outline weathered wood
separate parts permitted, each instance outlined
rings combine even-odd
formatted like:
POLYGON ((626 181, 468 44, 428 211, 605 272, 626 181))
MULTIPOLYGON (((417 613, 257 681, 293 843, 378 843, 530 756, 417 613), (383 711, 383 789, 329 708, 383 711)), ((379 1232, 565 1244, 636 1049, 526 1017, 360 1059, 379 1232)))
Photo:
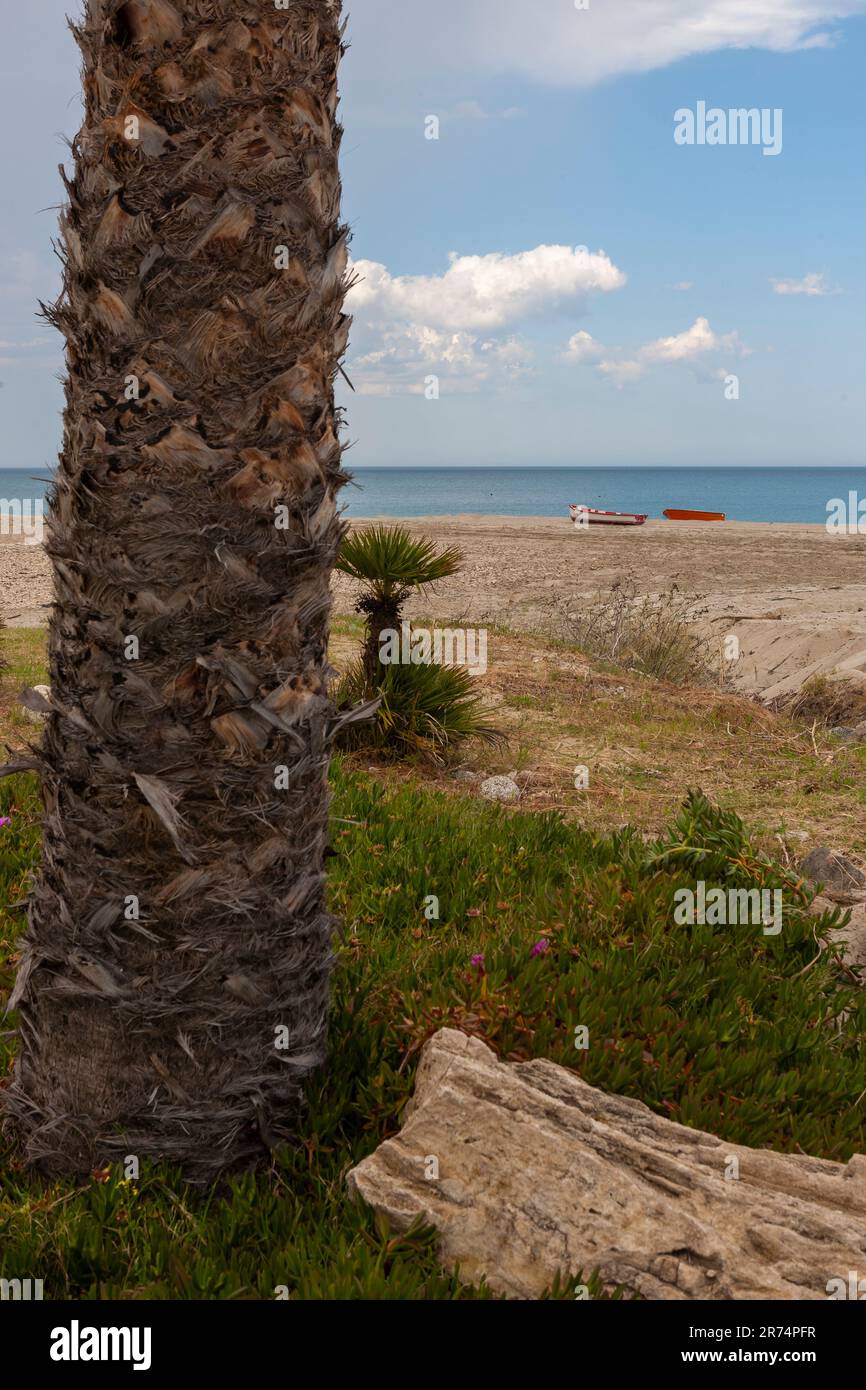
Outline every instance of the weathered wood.
POLYGON ((846 1164, 737 1145, 666 1120, 635 1100, 605 1094, 551 1061, 502 1064, 481 1041, 445 1028, 426 1044, 404 1129, 348 1174, 349 1187, 403 1231, 419 1216, 439 1230, 442 1261, 473 1283, 485 1275, 492 1288, 513 1298, 537 1298, 559 1273, 589 1275, 597 1268, 604 1283, 650 1299, 827 1299, 829 1280, 866 1275, 866 1157, 859 1155, 846 1164))

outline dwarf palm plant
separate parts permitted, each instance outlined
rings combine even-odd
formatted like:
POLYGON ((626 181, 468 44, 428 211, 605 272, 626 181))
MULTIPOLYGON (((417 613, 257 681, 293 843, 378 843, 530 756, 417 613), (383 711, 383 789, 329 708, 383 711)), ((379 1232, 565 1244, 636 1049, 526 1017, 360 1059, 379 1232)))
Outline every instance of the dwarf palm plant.
POLYGON ((428 538, 414 538, 405 528, 379 526, 353 532, 344 540, 336 566, 339 571, 364 584, 365 590, 356 606, 357 611, 365 615, 367 627, 363 659, 364 671, 371 689, 376 688, 384 673, 380 669, 380 640, 382 632, 399 629, 402 618, 402 606, 413 591, 419 591, 459 571, 463 558, 458 548, 451 547, 439 552, 428 538))
POLYGON ((376 697, 380 702, 375 721, 367 725, 356 724, 343 738, 348 744, 362 743, 401 755, 413 751, 439 756, 445 747, 475 736, 493 742, 502 736, 484 721, 482 706, 471 675, 465 670, 432 662, 401 665, 382 660, 383 636, 401 629, 403 605, 412 592, 427 588, 459 571, 463 557, 456 546, 438 552, 430 539, 413 537, 404 527, 377 527, 354 531, 343 544, 336 568, 365 586, 355 608, 366 617, 366 631, 362 655, 346 673, 338 689, 337 702, 344 707, 376 697))
POLYGON ((45 807, 43 867, 32 894, 28 932, 11 1006, 19 1008, 20 1043, 15 1075, 2 1100, 28 1159, 50 1172, 80 1172, 128 1156, 177 1161, 196 1182, 250 1160, 292 1135, 302 1078, 323 1059, 333 923, 325 902, 328 752, 337 724, 327 690, 330 573, 343 534, 335 498, 344 481, 333 388, 351 322, 343 313, 348 234, 340 219, 337 65, 342 51, 341 0, 294 0, 290 7, 230 0, 87 0, 75 34, 83 53, 84 111, 63 218, 64 292, 50 316, 66 336, 68 368, 64 443, 52 502, 49 546, 56 589, 49 644, 52 703, 39 762, 45 807))

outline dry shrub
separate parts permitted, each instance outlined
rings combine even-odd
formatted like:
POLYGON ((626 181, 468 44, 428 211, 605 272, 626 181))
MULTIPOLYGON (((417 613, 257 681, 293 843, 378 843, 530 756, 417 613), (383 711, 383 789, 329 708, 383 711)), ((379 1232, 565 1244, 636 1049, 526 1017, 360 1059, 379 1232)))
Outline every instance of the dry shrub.
POLYGON ((829 727, 842 726, 854 726, 866 720, 866 685, 847 679, 835 680, 825 675, 819 675, 810 679, 799 691, 779 702, 779 708, 789 715, 812 724, 829 727))
POLYGON ((658 595, 639 595, 634 577, 629 576, 606 591, 598 591, 584 610, 566 614, 567 634, 586 655, 656 679, 678 685, 719 685, 724 683, 719 655, 713 643, 695 625, 702 612, 696 608, 699 598, 682 593, 675 584, 658 595))

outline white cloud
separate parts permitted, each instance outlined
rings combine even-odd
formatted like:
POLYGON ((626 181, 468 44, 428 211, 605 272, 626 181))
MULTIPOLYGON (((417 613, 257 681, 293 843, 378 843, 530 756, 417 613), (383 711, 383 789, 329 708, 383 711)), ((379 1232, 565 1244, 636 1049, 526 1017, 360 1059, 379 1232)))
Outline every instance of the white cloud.
POLYGON ((828 285, 824 273, 808 273, 800 280, 772 280, 775 293, 781 295, 803 295, 813 297, 821 297, 834 294, 839 292, 828 285))
POLYGON ((439 377, 440 387, 452 394, 478 391, 484 386, 510 383, 532 372, 532 348, 514 335, 504 338, 484 338, 466 331, 448 332, 425 325, 410 324, 380 327, 370 334, 379 345, 349 362, 349 375, 360 394, 386 396, 423 393, 429 376, 439 377))
POLYGON ((621 288, 627 279, 602 250, 592 254, 584 247, 543 246, 513 255, 495 253, 479 256, 460 256, 452 252, 448 271, 438 276, 392 276, 383 264, 361 259, 351 266, 359 280, 348 296, 349 311, 366 317, 428 325, 454 331, 469 330, 492 331, 533 316, 548 313, 596 292, 609 292, 621 288))
POLYGON ((671 287, 674 291, 681 292, 687 292, 694 288, 694 282, 690 281, 681 281, 676 283, 671 287))
POLYGON ((600 344, 585 330, 580 330, 570 339, 563 357, 566 362, 577 363, 596 360, 604 356, 606 349, 600 344))
POLYGON ((399 0, 366 0, 349 28, 358 62, 385 78, 397 70, 404 74, 414 58, 419 69, 428 72, 432 63, 492 74, 524 74, 545 84, 588 85, 619 74, 652 71, 689 56, 709 54, 723 49, 755 47, 780 52, 830 46, 835 40, 837 22, 866 12, 866 0, 592 0, 587 10, 578 10, 567 0, 439 0, 432 23, 425 9, 399 0))
POLYGON ((373 395, 423 390, 426 375, 438 375, 450 390, 465 391, 514 382, 532 372, 533 349, 514 331, 525 322, 577 306, 591 294, 612 292, 626 284, 626 277, 602 250, 592 254, 586 247, 543 246, 512 255, 493 253, 477 256, 450 255, 448 269, 439 276, 393 276, 381 262, 357 261, 350 267, 357 280, 347 298, 347 307, 356 319, 349 375, 360 391, 373 395))
POLYGON ((699 317, 690 328, 678 334, 653 340, 628 356, 619 349, 605 349, 583 330, 573 336, 562 359, 574 363, 597 360, 598 371, 620 388, 641 378, 650 367, 655 365, 688 364, 699 367, 713 376, 725 373, 723 368, 711 366, 709 359, 729 354, 748 356, 750 351, 740 340, 736 331, 721 336, 713 330, 705 317, 699 317))
POLYGON ((691 327, 680 334, 659 339, 645 346, 642 350, 642 355, 647 361, 668 362, 691 361, 705 354, 722 350, 736 350, 738 345, 737 335, 733 333, 720 338, 712 329, 706 317, 699 317, 691 327))

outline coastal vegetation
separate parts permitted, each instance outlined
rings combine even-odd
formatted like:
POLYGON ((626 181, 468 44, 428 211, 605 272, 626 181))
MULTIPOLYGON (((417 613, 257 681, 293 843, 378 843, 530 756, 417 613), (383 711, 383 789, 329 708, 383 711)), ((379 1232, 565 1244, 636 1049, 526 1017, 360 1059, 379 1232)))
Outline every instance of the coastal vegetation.
POLYGON ((826 728, 856 726, 866 722, 866 685, 848 679, 832 680, 825 675, 811 677, 795 694, 780 702, 780 708, 793 717, 826 728))
POLYGON ((585 654, 646 676, 677 684, 703 685, 726 684, 724 663, 708 638, 701 633, 699 626, 701 611, 695 596, 683 593, 675 584, 657 594, 642 594, 634 577, 629 575, 596 594, 581 610, 564 612, 564 627, 570 638, 585 654))
POLYGON ((436 660, 428 652, 425 661, 412 660, 412 629, 403 619, 403 607, 410 594, 424 592, 459 571, 463 557, 456 546, 437 551, 431 541, 413 536, 402 526, 378 526, 353 530, 344 542, 335 568, 363 587, 355 608, 364 618, 365 628, 361 652, 349 663, 334 695, 339 709, 378 699, 378 707, 372 719, 352 723, 341 738, 344 748, 367 747, 393 759, 419 755, 440 762, 471 738, 494 744, 502 736, 485 718, 473 676, 461 666, 436 660), (400 648, 402 660, 387 660, 391 648, 400 648))
MULTIPOLYGON (((277 1152, 270 1171, 229 1180, 217 1202, 184 1187, 179 1172, 145 1166, 135 1182, 116 1168, 95 1171, 88 1180, 42 1182, 27 1174, 11 1149, 1 1153, 0 1232, 6 1278, 39 1269, 51 1297, 268 1298, 396 1298, 487 1297, 485 1290, 466 1290, 438 1267, 431 1233, 391 1234, 345 1195, 344 1172, 399 1128, 421 1046, 438 1028, 448 1024, 483 1038, 506 1058, 550 1057, 607 1091, 639 1097, 661 1114, 740 1142, 845 1159, 863 1145, 857 1100, 863 1088, 864 998, 830 946, 817 961, 816 950, 840 914, 809 915, 807 889, 755 845, 739 820, 692 796, 652 842, 634 830, 596 833, 555 812, 505 811, 386 767, 372 774, 343 757, 333 767, 331 906, 345 919, 333 981, 332 1031, 341 1044, 310 1086, 298 1146, 277 1152), (674 887, 694 877, 743 887, 784 888, 792 895, 783 946, 751 927, 674 929, 670 912, 674 887), (574 1048, 578 1024, 600 1043, 581 1053, 574 1048), (439 918, 424 915, 430 894, 438 897, 439 918)), ((0 992, 12 989, 22 924, 19 910, 39 855, 39 812, 35 779, 22 775, 0 788, 0 900, 0 992)), ((2 707, 7 732, 17 677, 32 674, 36 635, 16 632, 2 707)), ((569 1298, 579 1271, 565 1271, 555 1297, 569 1298)), ((8 1072, 13 1040, 5 1037, 2 1068, 8 1072)))

